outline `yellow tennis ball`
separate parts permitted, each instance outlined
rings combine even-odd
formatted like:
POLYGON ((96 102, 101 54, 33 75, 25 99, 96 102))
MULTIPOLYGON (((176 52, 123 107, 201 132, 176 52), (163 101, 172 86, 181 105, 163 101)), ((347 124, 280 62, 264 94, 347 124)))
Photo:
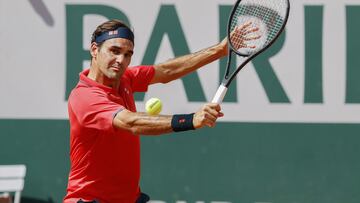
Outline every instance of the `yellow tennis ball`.
POLYGON ((160 113, 162 109, 162 103, 160 99, 156 98, 152 98, 148 100, 145 105, 146 112, 150 115, 156 115, 160 113))

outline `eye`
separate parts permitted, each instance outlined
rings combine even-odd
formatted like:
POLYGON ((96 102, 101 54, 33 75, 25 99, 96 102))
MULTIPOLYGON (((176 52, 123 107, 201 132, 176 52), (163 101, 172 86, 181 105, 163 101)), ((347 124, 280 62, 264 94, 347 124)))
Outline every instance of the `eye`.
POLYGON ((134 54, 132 53, 126 53, 125 56, 126 57, 128 58, 132 56, 134 54))
POLYGON ((119 55, 121 53, 119 49, 112 49, 111 52, 115 55, 119 55))

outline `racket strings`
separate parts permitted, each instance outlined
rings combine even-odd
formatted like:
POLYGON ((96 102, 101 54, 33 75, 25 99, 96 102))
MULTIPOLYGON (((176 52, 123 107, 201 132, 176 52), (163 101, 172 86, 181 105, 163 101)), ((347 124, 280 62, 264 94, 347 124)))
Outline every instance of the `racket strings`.
POLYGON ((247 47, 246 43, 244 42, 245 38, 244 34, 246 33, 240 32, 240 33, 232 35, 231 38, 232 43, 234 47, 247 47))
POLYGON ((244 32, 237 35, 231 36, 230 42, 234 48, 239 50, 244 49, 243 52, 250 54, 266 46, 272 42, 276 38, 278 34, 281 30, 283 26, 286 13, 284 11, 287 5, 284 0, 272 1, 266 1, 265 5, 263 0, 258 2, 253 0, 249 1, 249 3, 245 0, 240 3, 233 14, 231 20, 230 28, 230 32, 234 31, 238 27, 250 21, 253 25, 247 29, 251 29, 255 27, 261 28, 259 32, 262 38, 250 42, 255 45, 257 49, 249 49, 247 45, 245 39, 251 37, 246 35, 248 33, 244 32))

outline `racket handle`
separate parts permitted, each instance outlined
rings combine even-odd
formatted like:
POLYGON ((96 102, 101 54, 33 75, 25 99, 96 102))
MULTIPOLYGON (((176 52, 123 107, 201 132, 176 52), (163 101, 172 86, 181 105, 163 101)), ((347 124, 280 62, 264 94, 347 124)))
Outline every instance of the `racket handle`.
POLYGON ((213 99, 212 98, 212 103, 215 103, 220 104, 223 100, 226 93, 228 89, 227 87, 222 84, 221 84, 218 89, 213 99))

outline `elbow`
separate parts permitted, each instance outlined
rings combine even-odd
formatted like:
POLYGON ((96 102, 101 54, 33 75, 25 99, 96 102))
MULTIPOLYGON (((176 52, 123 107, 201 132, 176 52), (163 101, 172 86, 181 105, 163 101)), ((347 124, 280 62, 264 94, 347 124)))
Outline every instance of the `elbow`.
POLYGON ((135 135, 137 135, 141 133, 140 128, 136 125, 136 121, 135 117, 131 115, 132 113, 133 112, 126 111, 125 112, 121 112, 117 114, 113 121, 113 126, 118 129, 127 131, 135 135))
POLYGON ((161 78, 160 83, 165 84, 166 84, 172 81, 174 76, 173 76, 174 74, 170 71, 164 71, 161 78))
POLYGON ((177 77, 178 73, 173 69, 160 68, 158 69, 162 71, 159 71, 158 80, 159 83, 166 84, 176 79, 177 79, 177 77))
POLYGON ((160 81, 160 83, 165 84, 166 84, 172 81, 172 79, 164 79, 160 81))
POLYGON ((128 131, 134 135, 139 135, 143 132, 140 130, 141 129, 135 126, 133 126, 129 128, 128 131))
POLYGON ((135 126, 135 121, 130 119, 126 119, 124 122, 124 129, 134 135, 138 135, 141 134, 141 130, 136 124, 135 126))

